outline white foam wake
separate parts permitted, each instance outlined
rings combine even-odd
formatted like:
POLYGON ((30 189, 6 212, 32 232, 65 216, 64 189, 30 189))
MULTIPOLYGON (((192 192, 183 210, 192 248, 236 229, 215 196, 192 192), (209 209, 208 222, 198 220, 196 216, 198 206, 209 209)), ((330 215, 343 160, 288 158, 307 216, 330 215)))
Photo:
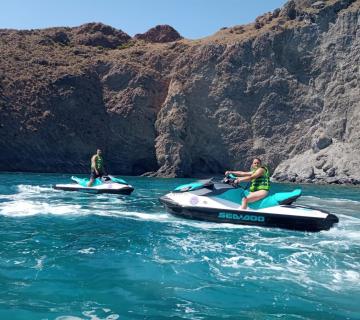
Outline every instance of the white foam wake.
POLYGON ((77 205, 51 205, 47 203, 41 202, 22 200, 17 200, 19 201, 4 202, 0 204, 0 214, 7 216, 18 217, 32 216, 34 215, 43 214, 64 215, 78 212, 81 206, 77 205))

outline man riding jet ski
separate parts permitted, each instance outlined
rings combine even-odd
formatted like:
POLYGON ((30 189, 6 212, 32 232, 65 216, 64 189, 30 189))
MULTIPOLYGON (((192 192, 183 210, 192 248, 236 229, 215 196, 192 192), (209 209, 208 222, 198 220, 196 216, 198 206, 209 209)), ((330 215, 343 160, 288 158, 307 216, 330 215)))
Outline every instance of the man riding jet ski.
POLYGON ((56 184, 53 188, 58 190, 71 191, 79 191, 91 193, 102 193, 119 194, 130 195, 134 189, 131 185, 129 185, 124 179, 114 177, 110 175, 100 177, 96 178, 89 188, 89 185, 88 187, 90 179, 80 178, 73 176, 70 178, 77 183, 67 184, 56 184))
POLYGON ((91 172, 90 179, 85 179, 79 178, 72 176, 71 179, 77 183, 69 184, 58 184, 54 186, 54 189, 69 191, 80 191, 92 193, 102 193, 121 194, 130 195, 134 189, 131 185, 130 185, 124 180, 120 178, 116 178, 110 175, 105 174, 104 163, 101 149, 97 149, 96 153, 91 158, 91 172))
POLYGON ((166 207, 168 212, 184 218, 214 222, 252 225, 268 227, 275 227, 295 230, 308 231, 317 231, 330 229, 333 225, 339 221, 336 216, 326 211, 306 206, 296 205, 292 204, 297 198, 301 196, 301 188, 290 192, 284 192, 268 195, 258 201, 249 203, 247 209, 242 209, 241 206, 244 197, 249 197, 250 192, 239 187, 234 181, 239 179, 230 174, 222 181, 217 182, 212 179, 198 181, 177 187, 174 191, 167 194, 159 199, 166 207))

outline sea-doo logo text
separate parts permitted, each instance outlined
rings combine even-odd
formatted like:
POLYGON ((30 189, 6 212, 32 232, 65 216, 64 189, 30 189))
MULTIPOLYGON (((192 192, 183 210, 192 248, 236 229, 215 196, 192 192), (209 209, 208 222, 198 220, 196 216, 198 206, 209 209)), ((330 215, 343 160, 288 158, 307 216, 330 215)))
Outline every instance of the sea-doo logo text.
POLYGON ((241 220, 244 221, 261 222, 265 222, 265 217, 263 216, 250 215, 246 214, 246 215, 234 213, 224 212, 219 212, 218 217, 218 218, 223 219, 241 220))

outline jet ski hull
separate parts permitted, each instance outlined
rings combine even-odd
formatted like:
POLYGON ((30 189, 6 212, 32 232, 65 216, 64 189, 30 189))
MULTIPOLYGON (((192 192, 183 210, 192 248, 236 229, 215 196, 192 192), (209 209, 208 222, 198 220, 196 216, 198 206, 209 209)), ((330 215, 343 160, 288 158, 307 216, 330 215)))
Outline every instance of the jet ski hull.
POLYGON ((58 184, 52 187, 57 190, 70 191, 76 191, 88 193, 99 194, 112 194, 129 195, 134 191, 133 187, 128 185, 119 187, 109 188, 109 186, 101 188, 99 187, 84 187, 77 184, 71 184, 65 185, 67 184, 60 185, 62 184, 58 184))
POLYGON ((334 224, 338 222, 338 218, 324 210, 315 209, 307 206, 291 205, 281 205, 265 209, 257 210, 246 210, 226 208, 218 208, 191 206, 183 206, 167 196, 163 196, 158 200, 165 205, 168 212, 172 214, 183 218, 204 221, 219 223, 226 223, 267 227, 272 227, 293 230, 316 232, 323 230, 329 230, 334 224))

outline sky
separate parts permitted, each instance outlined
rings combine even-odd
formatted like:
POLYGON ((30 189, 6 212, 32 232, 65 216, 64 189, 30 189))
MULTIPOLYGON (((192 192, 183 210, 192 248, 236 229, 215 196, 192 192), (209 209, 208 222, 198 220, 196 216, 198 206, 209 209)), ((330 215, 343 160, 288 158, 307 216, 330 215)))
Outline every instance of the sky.
POLYGON ((167 24, 173 26, 184 38, 196 39, 212 35, 223 27, 229 27, 254 21, 257 16, 283 6, 288 1, 284 0, 0 0, 0 29, 34 29, 61 26, 73 27, 90 22, 101 22, 123 31, 132 36, 138 33, 142 33, 159 24, 167 24))

